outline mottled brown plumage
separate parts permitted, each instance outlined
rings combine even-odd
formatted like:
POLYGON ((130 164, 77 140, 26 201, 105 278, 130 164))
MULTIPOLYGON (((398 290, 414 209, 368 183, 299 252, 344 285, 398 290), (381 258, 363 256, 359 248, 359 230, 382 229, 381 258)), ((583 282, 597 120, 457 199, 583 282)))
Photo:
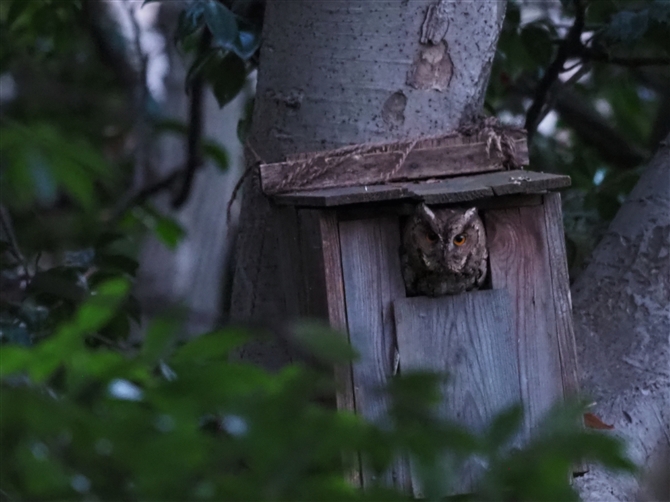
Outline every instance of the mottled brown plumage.
POLYGON ((479 288, 484 282, 486 275, 488 254, 484 226, 474 207, 466 210, 456 209, 432 209, 421 203, 403 228, 402 265, 406 288, 409 295, 438 296, 458 293, 479 288))

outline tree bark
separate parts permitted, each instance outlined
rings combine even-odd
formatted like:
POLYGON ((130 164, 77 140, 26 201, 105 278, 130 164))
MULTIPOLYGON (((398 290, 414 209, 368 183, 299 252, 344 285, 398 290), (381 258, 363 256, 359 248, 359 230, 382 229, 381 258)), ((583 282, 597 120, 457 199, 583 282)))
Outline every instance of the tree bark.
POLYGON ((606 235, 593 253, 592 261, 573 286, 575 328, 582 373, 583 389, 596 400, 594 411, 604 422, 614 425, 614 433, 627 441, 630 455, 644 469, 642 478, 623 477, 595 468, 577 482, 585 500, 670 500, 670 366, 670 136, 668 136, 613 221, 606 235))
MULTIPOLYGON (((267 5, 256 100, 250 145, 261 160, 268 162, 281 160, 287 154, 333 148, 345 145, 397 140, 439 134, 470 120, 481 110, 505 9, 505 1, 457 2, 421 0, 356 0, 334 1, 293 0, 289 2, 270 1, 267 5), (430 31, 424 22, 429 11, 439 18, 430 31)), ((254 175, 246 185, 241 214, 231 312, 236 319, 272 321, 296 315, 289 298, 282 292, 279 274, 281 239, 295 239, 297 229, 281 225, 277 210, 260 191, 258 176, 254 175)), ((247 348, 246 357, 271 367, 281 365, 285 360, 277 347, 247 348)))

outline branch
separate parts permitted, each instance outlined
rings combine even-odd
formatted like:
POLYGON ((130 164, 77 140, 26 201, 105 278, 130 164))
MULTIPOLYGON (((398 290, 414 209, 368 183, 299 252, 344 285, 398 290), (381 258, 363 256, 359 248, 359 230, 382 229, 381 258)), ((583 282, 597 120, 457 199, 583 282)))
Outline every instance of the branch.
POLYGON ((133 195, 126 197, 124 201, 119 204, 113 212, 111 220, 118 220, 125 212, 131 208, 144 203, 151 197, 163 191, 170 190, 183 174, 181 169, 177 169, 171 174, 159 181, 142 189, 133 195))
MULTIPOLYGON (((190 90, 191 94, 187 143, 187 156, 183 182, 180 190, 172 202, 172 207, 176 209, 180 208, 188 199, 196 170, 202 165, 203 108, 204 84, 204 77, 200 71, 194 78, 190 90)), ((210 30, 205 30, 201 36, 198 54, 202 54, 210 48, 212 36, 210 30)))
POLYGON ((576 9, 575 20, 566 37, 559 46, 556 56, 537 86, 533 102, 528 110, 524 127, 527 131, 528 135, 528 142, 530 142, 538 124, 538 120, 545 105, 549 91, 558 78, 563 69, 565 62, 581 48, 581 36, 584 26, 584 6, 581 0, 573 0, 576 9))
POLYGON ((9 214, 6 208, 2 205, 0 205, 0 226, 7 239, 9 246, 8 250, 17 261, 23 268, 26 279, 29 280, 30 276, 27 261, 20 249, 15 233, 14 233, 9 214))

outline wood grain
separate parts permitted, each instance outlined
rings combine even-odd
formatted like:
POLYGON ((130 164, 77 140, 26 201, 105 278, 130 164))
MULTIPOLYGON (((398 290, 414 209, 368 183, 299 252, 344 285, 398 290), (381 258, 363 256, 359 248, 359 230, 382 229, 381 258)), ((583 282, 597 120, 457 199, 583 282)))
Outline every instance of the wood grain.
MULTIPOLYGON (((395 300, 394 306, 401 370, 429 370, 449 374, 450 378, 443 389, 444 396, 439 409, 440 417, 458 422, 474 432, 482 432, 499 412, 521 401, 515 336, 512 331, 509 294, 502 290, 478 291, 436 298, 418 297, 395 300)), ((481 466, 472 463, 464 465, 456 477, 452 492, 442 495, 470 492, 481 472, 481 466)), ((413 475, 413 485, 416 497, 422 494, 417 479, 413 475)))
POLYGON ((561 367, 557 339, 557 326, 552 294, 551 269, 545 224, 544 206, 530 206, 520 208, 489 210, 484 214, 489 248, 491 281, 493 289, 507 289, 512 300, 513 329, 517 337, 521 393, 526 413, 526 432, 529 436, 533 427, 539 420, 563 394, 561 367))
MULTIPOLYGON (((360 357, 353 367, 354 394, 357 413, 374 423, 384 419, 388 405, 385 395, 380 391, 392 374, 392 363, 395 351, 395 329, 392 308, 392 301, 405 296, 405 289, 401 273, 399 251, 400 242, 398 217, 386 217, 374 219, 345 221, 339 224, 347 318, 350 340, 360 357)), ((408 490, 410 481, 409 468, 403 460, 395 463, 383 481, 408 490)), ((371 470, 363 469, 364 486, 370 486, 375 482, 371 470)))
MULTIPOLYGON (((263 191, 269 195, 294 191, 377 184, 389 181, 414 180, 503 170, 503 156, 487 146, 487 138, 477 135, 469 137, 451 133, 437 138, 427 138, 414 142, 408 141, 378 145, 365 145, 347 148, 339 151, 304 153, 292 156, 285 162, 262 165, 260 169, 263 191)), ((528 165, 528 152, 524 132, 509 131, 515 142, 517 166, 528 165)))
MULTIPOLYGON (((557 325, 557 335, 558 351, 560 359, 563 393, 567 397, 574 397, 579 395, 579 370, 575 337, 572 316, 572 305, 565 242, 560 194, 552 193, 544 196, 545 221, 549 255, 551 266, 551 280, 555 317, 557 325)), ((588 463, 580 462, 573 466, 573 473, 580 474, 588 471, 588 463)), ((583 427, 584 423, 580 420, 578 425, 583 427)))
POLYGON ((578 366, 577 354, 572 317, 572 309, 563 222, 560 193, 548 194, 544 197, 545 221, 549 255, 551 266, 551 280, 558 331, 558 346, 562 370, 564 394, 573 396, 579 393, 578 366))
POLYGON ((521 170, 515 170, 456 177, 439 181, 412 183, 398 183, 291 192, 278 195, 273 198, 278 204, 314 207, 331 207, 374 202, 413 200, 426 202, 428 204, 442 204, 459 203, 497 196, 504 196, 520 194, 535 194, 570 186, 570 180, 568 176, 521 170))

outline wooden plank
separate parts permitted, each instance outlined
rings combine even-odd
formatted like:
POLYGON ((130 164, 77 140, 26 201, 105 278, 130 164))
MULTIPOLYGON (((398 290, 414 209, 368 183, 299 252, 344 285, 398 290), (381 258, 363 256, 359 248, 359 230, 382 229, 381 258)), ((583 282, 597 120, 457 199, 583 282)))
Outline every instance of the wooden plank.
POLYGON ((334 188, 308 191, 292 192, 276 196, 272 199, 279 205, 292 205, 310 207, 330 207, 346 205, 358 203, 377 202, 391 200, 397 200, 407 198, 411 195, 405 187, 401 185, 371 185, 369 186, 356 186, 344 188, 334 188))
POLYGON ((554 309, 550 275, 550 263, 545 226, 544 206, 530 206, 526 207, 486 211, 484 216, 489 248, 490 274, 493 289, 507 289, 512 299, 513 326, 517 337, 521 393, 526 413, 526 431, 528 435, 539 420, 563 394, 561 369, 557 343, 557 326, 554 309))
POLYGON ((514 170, 497 173, 492 173, 486 177, 486 182, 493 190, 496 196, 525 193, 536 193, 568 187, 571 183, 570 177, 565 175, 557 175, 549 173, 520 170, 514 170))
POLYGON ((560 193, 545 194, 545 221, 549 255, 550 259, 551 282, 554 295, 554 304, 557 324, 558 346, 561 363, 564 393, 573 396, 579 394, 578 360, 572 318, 572 310, 569 275, 568 271, 560 193))
MULTIPOLYGON (((386 396, 378 390, 383 387, 392 374, 395 351, 395 328, 392 312, 392 300, 406 296, 402 277, 399 252, 400 242, 398 217, 385 217, 376 219, 344 221, 339 224, 346 310, 350 341, 361 357, 353 366, 354 394, 357 413, 374 423, 384 419, 388 406, 386 396)), ((410 485, 409 469, 405 462, 399 461, 394 464, 383 480, 386 484, 393 484, 402 489, 408 489, 410 485)), ((376 482, 371 471, 363 469, 363 486, 370 486, 376 482)))
POLYGON ((362 186, 291 192, 275 196, 274 199, 278 204, 317 207, 330 207, 362 203, 413 199, 423 201, 429 204, 453 204, 494 197, 521 194, 535 194, 570 186, 570 176, 520 170, 514 170, 443 179, 439 181, 426 181, 418 183, 389 184, 362 186))
POLYGON ((415 195, 417 199, 422 200, 427 204, 441 204, 465 202, 494 196, 493 190, 486 184, 481 175, 474 177, 469 176, 457 178, 431 183, 423 183, 408 187, 411 193, 415 195))
MULTIPOLYGON (((563 390, 564 396, 577 396, 580 390, 579 381, 579 370, 575 337, 572 316, 572 308, 565 242, 560 194, 556 193, 544 195, 545 222, 550 264, 554 308, 557 326, 557 339, 561 370, 563 390)), ((574 474, 582 474, 588 471, 588 465, 584 462, 580 462, 573 466, 574 474)), ((579 424, 583 426, 581 419, 579 424)))
MULTIPOLYGON (((262 165, 260 169, 263 190, 266 194, 271 195, 299 190, 309 190, 383 183, 388 181, 413 180, 502 170, 505 159, 495 148, 491 148, 486 135, 461 136, 457 133, 449 133, 440 137, 376 145, 356 145, 335 151, 298 154, 290 157, 286 162, 262 165)), ((528 165, 528 154, 525 133, 521 131, 507 131, 515 144, 517 166, 528 165)))
MULTIPOLYGON (((443 389, 444 395, 439 408, 440 417, 455 421, 475 432, 482 432, 499 412, 521 401, 515 338, 511 328, 510 298, 506 290, 487 290, 436 298, 418 297, 395 300, 394 306, 401 370, 429 370, 449 374, 450 378, 443 389)), ((455 475, 452 491, 439 495, 443 496, 471 491, 483 467, 474 463, 468 463, 455 475)), ((418 498, 422 495, 418 481, 413 475, 413 487, 418 498)))
POLYGON ((295 258, 300 256, 300 236, 297 209, 290 207, 278 208, 276 213, 277 247, 280 282, 282 290, 282 294, 285 301, 284 312, 288 318, 295 318, 304 313, 303 304, 304 294, 301 284, 301 279, 304 275, 302 267, 302 261, 295 258))
MULTIPOLYGON (((305 276, 305 288, 310 315, 328 319, 329 325, 344 334, 348 340, 346 310, 344 300, 344 288, 341 263, 339 230, 337 216, 334 211, 301 210, 305 223, 303 227, 305 248, 302 257, 307 263, 306 267, 314 272, 305 276), (312 262, 313 269, 308 265, 312 262), (325 302, 320 301, 325 297, 325 302)), ((338 409, 355 412, 355 406, 352 371, 351 364, 336 365, 334 371, 336 386, 336 401, 338 409)), ((360 459, 357 454, 352 458, 344 458, 343 462, 349 467, 346 472, 347 478, 352 485, 358 487, 362 486, 360 459)))

